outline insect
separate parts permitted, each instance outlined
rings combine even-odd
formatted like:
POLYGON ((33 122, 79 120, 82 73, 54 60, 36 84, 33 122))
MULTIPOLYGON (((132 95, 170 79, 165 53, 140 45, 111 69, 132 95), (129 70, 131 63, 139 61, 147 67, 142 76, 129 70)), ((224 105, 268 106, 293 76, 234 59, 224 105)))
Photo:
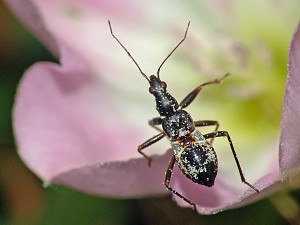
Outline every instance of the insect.
POLYGON ((144 149, 165 137, 169 139, 174 153, 171 159, 166 172, 164 184, 168 190, 184 200, 188 203, 196 210, 196 204, 191 201, 171 187, 171 179, 175 162, 177 162, 179 168, 183 174, 194 182, 209 187, 213 186, 218 170, 218 163, 217 156, 212 145, 214 138, 221 137, 226 137, 228 141, 242 181, 256 192, 259 192, 259 190, 246 181, 229 133, 226 131, 219 131, 219 122, 214 120, 205 120, 193 121, 190 115, 184 109, 190 105, 204 87, 213 84, 218 84, 230 75, 228 73, 219 79, 206 82, 198 86, 185 97, 180 103, 171 95, 167 92, 167 84, 160 79, 160 70, 165 62, 182 43, 186 38, 190 23, 188 24, 183 38, 167 56, 163 61, 159 67, 156 74, 149 77, 145 74, 130 53, 113 33, 110 21, 108 21, 110 31, 112 36, 125 51, 137 67, 142 75, 149 83, 149 90, 150 94, 154 95, 156 103, 156 109, 160 115, 149 121, 149 125, 158 131, 159 133, 138 146, 138 152, 148 160, 149 168, 151 165, 152 158, 143 152, 144 149), (206 126, 215 126, 214 132, 206 134, 202 134, 196 127, 203 127, 206 126))

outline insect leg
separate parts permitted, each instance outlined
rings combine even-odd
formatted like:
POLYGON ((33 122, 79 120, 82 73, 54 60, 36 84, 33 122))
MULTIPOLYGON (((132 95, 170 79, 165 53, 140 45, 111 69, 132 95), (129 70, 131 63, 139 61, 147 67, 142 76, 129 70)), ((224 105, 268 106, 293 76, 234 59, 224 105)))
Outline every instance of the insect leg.
POLYGON ((229 76, 229 73, 226 73, 224 76, 219 79, 217 79, 210 81, 206 82, 202 84, 197 87, 191 92, 181 101, 179 105, 181 109, 185 108, 190 105, 197 96, 199 93, 203 88, 204 87, 211 84, 218 84, 228 76, 229 76))
POLYGON ((157 127, 157 125, 161 125, 162 123, 162 118, 160 117, 156 117, 152 119, 148 122, 149 125, 160 132, 163 132, 163 130, 157 127))
POLYGON ((234 156, 235 161, 238 168, 239 173, 242 181, 244 183, 254 190, 258 193, 259 193, 259 190, 249 183, 246 180, 243 174, 242 169, 240 164, 235 150, 231 139, 229 133, 226 131, 218 131, 216 132, 215 132, 203 135, 206 139, 214 138, 218 137, 222 137, 226 136, 231 148, 233 156, 234 156))
MULTIPOLYGON (((194 121, 195 128, 196 127, 211 126, 215 126, 215 128, 214 132, 218 131, 219 125, 220 125, 218 121, 210 120, 202 120, 200 121, 194 121)), ((210 144, 213 144, 214 138, 215 137, 211 138, 210 144)))
POLYGON ((192 206, 193 206, 193 208, 196 212, 196 206, 195 204, 172 188, 171 188, 170 184, 172 176, 174 164, 175 164, 175 156, 173 155, 171 159, 167 170, 166 173, 164 184, 169 191, 170 191, 179 197, 184 200, 192 206))
POLYGON ((157 142, 162 139, 165 135, 165 133, 160 133, 151 138, 146 141, 137 147, 139 148, 137 149, 139 153, 145 157, 148 161, 148 165, 150 168, 151 164, 152 158, 147 155, 146 154, 142 152, 142 150, 151 145, 157 142))

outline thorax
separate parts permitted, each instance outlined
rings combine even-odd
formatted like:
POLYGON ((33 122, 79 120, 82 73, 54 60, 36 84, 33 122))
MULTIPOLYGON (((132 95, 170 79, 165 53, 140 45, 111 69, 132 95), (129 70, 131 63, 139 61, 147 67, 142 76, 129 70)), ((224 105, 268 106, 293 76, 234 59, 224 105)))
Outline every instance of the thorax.
POLYGON ((162 125, 163 129, 166 134, 170 140, 171 141, 182 140, 191 135, 191 134, 195 129, 194 123, 191 117, 187 112, 183 110, 180 110, 176 112, 171 116, 163 118, 162 125))

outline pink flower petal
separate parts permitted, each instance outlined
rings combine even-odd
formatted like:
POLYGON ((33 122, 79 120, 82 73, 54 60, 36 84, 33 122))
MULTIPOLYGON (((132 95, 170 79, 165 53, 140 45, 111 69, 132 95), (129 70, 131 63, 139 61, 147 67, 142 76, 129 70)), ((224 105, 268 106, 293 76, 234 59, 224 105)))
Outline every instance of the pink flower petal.
POLYGON ((31 67, 26 73, 20 85, 14 112, 14 122, 16 135, 20 153, 24 158, 32 169, 38 173, 44 180, 48 181, 57 174, 75 167, 89 164, 109 162, 111 160, 127 160, 130 158, 139 156, 137 152, 131 150, 137 148, 130 139, 134 136, 139 137, 137 131, 121 125, 115 125, 116 121, 115 114, 109 113, 114 111, 113 106, 109 104, 109 98, 104 91, 104 84, 94 76, 91 76, 89 71, 85 68, 82 60, 77 60, 72 53, 67 57, 66 51, 63 53, 69 61, 65 62, 63 66, 59 66, 52 63, 39 63, 31 67), (120 151, 122 145, 127 146, 120 151), (110 151, 102 151, 108 149, 110 151))
MULTIPOLYGON (((174 174, 175 176, 173 182, 173 188, 178 191, 189 199, 192 199, 196 203, 198 212, 202 214, 212 214, 229 209, 236 208, 240 207, 258 200, 265 197, 271 193, 284 186, 282 182, 281 174, 277 172, 265 175, 253 185, 261 191, 258 193, 244 185, 243 188, 238 188, 235 186, 240 186, 241 181, 238 183, 234 183, 226 184, 223 179, 219 179, 225 174, 219 173, 214 186, 209 188, 204 186, 198 185, 189 181, 178 171, 174 174), (245 190, 244 192, 240 190, 245 190)), ((179 205, 184 206, 188 206, 186 202, 176 196, 175 199, 179 205)))
MULTIPOLYGON (((47 183, 55 183, 67 185, 93 194, 117 197, 138 197, 167 192, 162 183, 171 153, 170 151, 160 157, 156 157, 151 168, 147 168, 147 162, 136 152, 137 144, 131 139, 143 141, 144 136, 141 123, 146 124, 137 114, 149 118, 151 104, 145 104, 141 101, 134 109, 141 109, 139 113, 131 111, 131 107, 120 101, 115 101, 117 93, 110 86, 112 82, 117 87, 116 80, 121 83, 118 88, 126 93, 132 90, 131 82, 120 81, 117 74, 128 73, 117 61, 111 52, 113 40, 108 31, 107 17, 114 16, 120 20, 126 19, 143 23, 145 11, 140 10, 135 1, 130 2, 130 7, 115 6, 108 1, 98 2, 93 0, 87 1, 33 1, 20 4, 20 0, 7 0, 21 20, 47 44, 52 51, 61 58, 61 66, 51 63, 39 63, 31 67, 25 74, 20 84, 14 111, 14 122, 16 138, 20 155, 30 168, 47 183), (131 122, 126 122, 125 116, 131 118, 131 122), (95 31, 95 24, 100 27, 95 31)), ((193 183, 182 175, 176 166, 172 180, 172 187, 197 204, 199 212, 208 214, 243 205, 262 197, 282 186, 280 173, 299 166, 298 140, 299 102, 297 91, 299 80, 296 75, 299 74, 299 29, 297 29, 291 46, 290 57, 289 79, 287 85, 283 115, 280 158, 281 172, 274 163, 275 156, 261 173, 261 178, 254 185, 263 191, 257 194, 242 184, 230 183, 228 175, 220 171, 214 188, 207 188, 193 183)), ((188 205, 180 199, 175 198, 180 205, 188 205)), ((132 96, 140 92, 133 92, 132 96)))
MULTIPOLYGON (((116 124, 114 114, 110 117, 108 112, 114 110, 109 104, 109 99, 103 91, 102 83, 91 75, 80 60, 75 59, 72 54, 65 58, 73 59, 62 67, 51 63, 39 63, 31 67, 26 73, 20 86, 14 112, 14 126, 20 155, 31 169, 47 183, 53 183, 64 184, 94 194, 121 197, 138 197, 167 192, 162 183, 167 162, 170 157, 170 152, 164 156, 155 158, 152 168, 148 167, 146 160, 137 153, 135 144, 130 140, 140 135, 133 129, 116 124), (106 120, 102 119, 104 115, 106 120)), ((67 50, 62 55, 68 55, 67 50)))
POLYGON ((294 34, 290 48, 289 56, 288 73, 285 96, 284 97, 284 104, 283 109, 281 126, 282 126, 280 146, 280 168, 282 172, 295 169, 299 170, 300 164, 300 150, 299 152, 300 144, 300 82, 300 23, 298 26, 294 34))
POLYGON ((47 29, 43 19, 35 5, 29 0, 22 0, 24 1, 16 0, 4 0, 19 20, 27 26, 31 32, 33 32, 49 49, 54 55, 58 55, 58 50, 56 44, 52 35, 47 29))
POLYGON ((117 161, 99 164, 89 165, 83 167, 75 168, 60 174, 52 180, 55 183, 62 184, 73 187, 77 189, 97 195, 108 196, 115 198, 125 198, 123 197, 137 198, 162 194, 163 193, 167 193, 166 187, 161 183, 163 182, 166 169, 166 165, 171 156, 172 152, 170 150, 162 156, 158 157, 157 156, 153 157, 153 162, 150 169, 144 159, 134 159, 126 161, 117 161))

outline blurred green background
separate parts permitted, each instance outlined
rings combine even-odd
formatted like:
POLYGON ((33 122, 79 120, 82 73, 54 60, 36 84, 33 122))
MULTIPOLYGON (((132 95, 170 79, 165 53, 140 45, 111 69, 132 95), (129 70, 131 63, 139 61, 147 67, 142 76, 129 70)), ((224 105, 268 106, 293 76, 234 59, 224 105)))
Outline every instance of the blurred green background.
POLYGON ((25 224, 36 225, 107 225, 136 224, 140 225, 161 224, 233 224, 246 225, 255 224, 270 225, 299 224, 299 210, 300 192, 296 190, 290 192, 282 191, 273 195, 269 198, 239 209, 224 212, 210 216, 203 216, 197 215, 190 210, 177 207, 170 199, 170 196, 159 198, 152 198, 140 200, 114 200, 90 196, 64 187, 54 186, 43 188, 41 183, 25 166, 20 160, 15 150, 12 127, 11 116, 14 99, 19 80, 26 69, 37 61, 56 61, 29 32, 20 25, 7 10, 4 4, 0 0, 0 110, 0 225, 17 225, 25 224))

